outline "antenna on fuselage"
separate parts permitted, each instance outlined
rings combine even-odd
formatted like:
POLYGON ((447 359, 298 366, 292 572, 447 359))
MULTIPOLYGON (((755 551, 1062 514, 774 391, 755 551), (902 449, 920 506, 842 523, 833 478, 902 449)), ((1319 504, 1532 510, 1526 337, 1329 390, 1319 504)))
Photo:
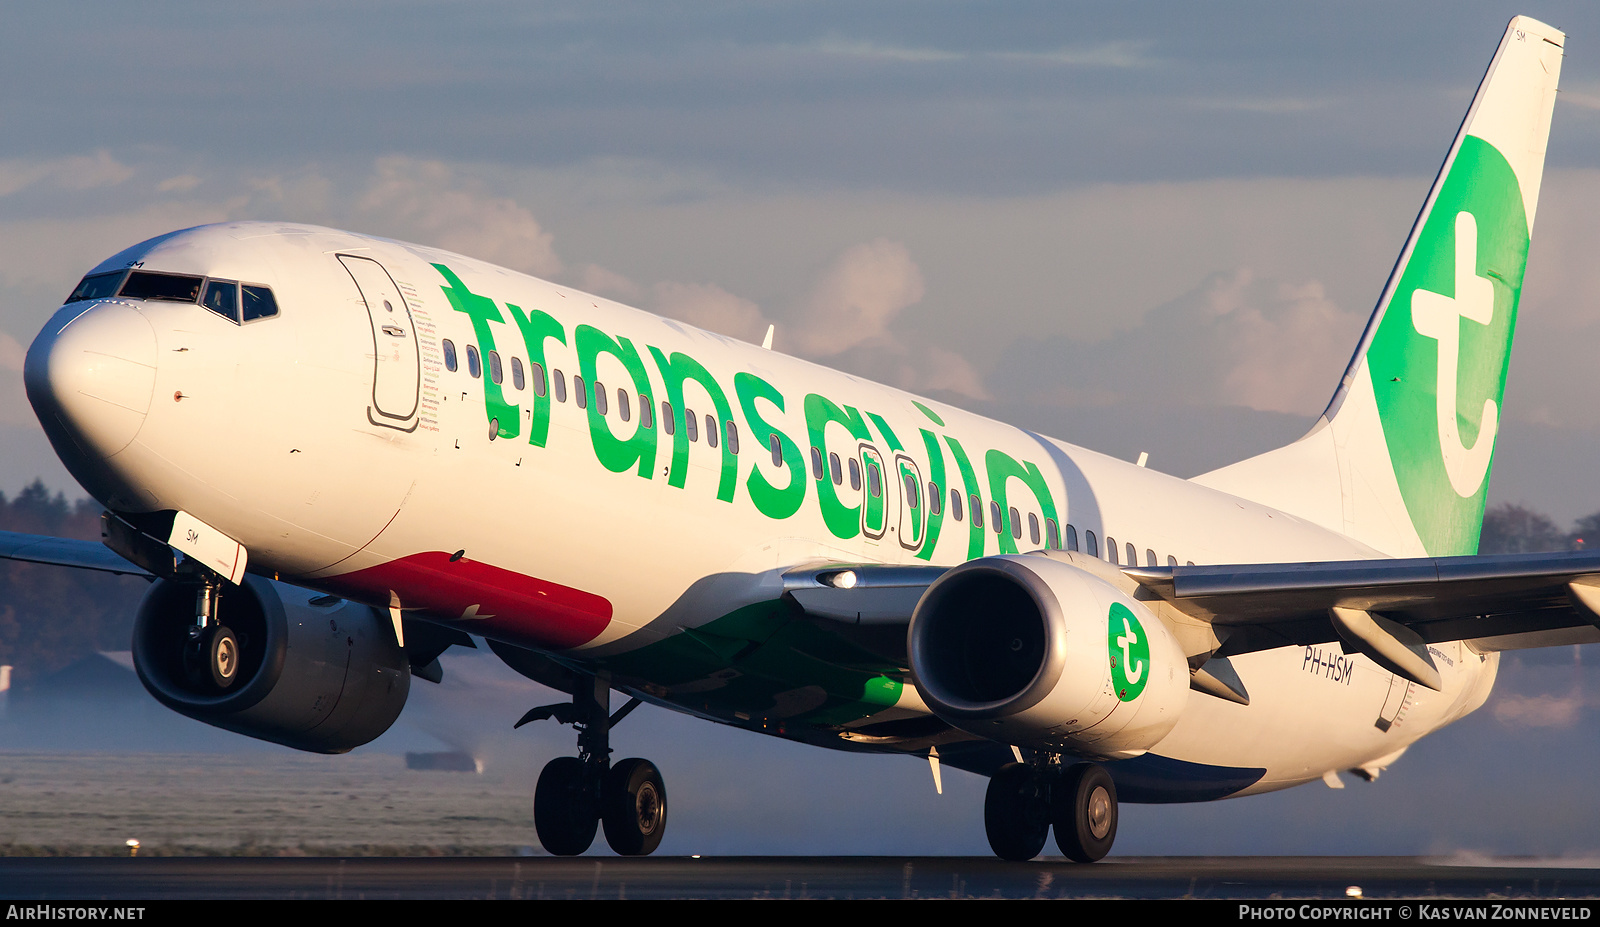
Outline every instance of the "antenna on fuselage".
POLYGON ((769 325, 761 345, 763 349, 771 350, 775 329, 775 322, 769 325))

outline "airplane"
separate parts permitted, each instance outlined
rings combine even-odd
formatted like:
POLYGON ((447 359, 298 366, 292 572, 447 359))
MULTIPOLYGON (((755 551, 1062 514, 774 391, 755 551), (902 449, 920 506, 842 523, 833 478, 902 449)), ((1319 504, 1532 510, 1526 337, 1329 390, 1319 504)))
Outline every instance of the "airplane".
POLYGON ((1373 779, 1418 739, 1484 704, 1503 650, 1600 641, 1600 555, 1590 552, 1475 557, 1565 35, 1524 16, 1511 20, 1328 407, 1299 441, 1186 481, 808 362, 752 345, 436 248, 287 222, 232 222, 175 231, 129 247, 89 270, 29 347, 23 371, 28 398, 64 466, 104 508, 102 544, 17 534, 0 536, 0 557, 150 577, 131 645, 141 682, 164 705, 210 725, 306 751, 343 753, 379 737, 402 712, 413 678, 439 682, 441 652, 481 639, 515 671, 571 697, 521 717, 573 725, 577 754, 550 760, 535 785, 535 831, 549 853, 582 854, 600 831, 617 854, 646 855, 660 846, 669 807, 662 773, 645 758, 612 759, 613 730, 641 703, 821 747, 904 755, 990 777, 983 814, 990 847, 1008 861, 1037 857, 1052 833, 1065 857, 1091 863, 1111 851, 1121 802, 1209 802, 1353 774, 1373 779))

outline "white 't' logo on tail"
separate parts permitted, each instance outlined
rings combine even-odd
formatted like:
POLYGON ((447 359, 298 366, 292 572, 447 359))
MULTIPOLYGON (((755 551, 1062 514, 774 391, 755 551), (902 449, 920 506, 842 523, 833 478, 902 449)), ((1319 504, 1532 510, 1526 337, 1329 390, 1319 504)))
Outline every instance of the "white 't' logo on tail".
POLYGON ((1484 326, 1493 319, 1494 297, 1492 282, 1476 274, 1477 228, 1473 214, 1463 211, 1457 213, 1455 224, 1455 297, 1451 298, 1418 288, 1412 295, 1412 322, 1417 333, 1438 341, 1437 386, 1437 422, 1444 466, 1455 493, 1464 498, 1474 495, 1481 486, 1487 472, 1497 430, 1497 403, 1492 399, 1485 399, 1478 436, 1471 448, 1463 446, 1457 422, 1457 387, 1460 345, 1460 319, 1465 318, 1484 326))

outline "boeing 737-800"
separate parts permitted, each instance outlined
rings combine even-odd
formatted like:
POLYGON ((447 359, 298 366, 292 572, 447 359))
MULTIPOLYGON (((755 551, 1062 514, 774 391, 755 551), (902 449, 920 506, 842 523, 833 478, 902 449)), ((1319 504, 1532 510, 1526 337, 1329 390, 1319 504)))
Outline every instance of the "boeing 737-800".
POLYGON ((600 827, 617 853, 648 854, 661 842, 669 807, 661 774, 645 759, 612 760, 612 729, 641 701, 775 736, 846 750, 900 753, 990 776, 984 815, 992 849, 1009 860, 1037 856, 1053 826, 1060 851, 1083 862, 1103 857, 1115 838, 1118 802, 1204 801, 1281 789, 1351 770, 1371 778, 1420 737, 1477 709, 1490 694, 1500 650, 1600 640, 1600 554, 1475 556, 1565 36, 1542 22, 1511 21, 1330 404, 1309 433, 1291 445, 1186 481, 730 338, 434 248, 303 225, 244 221, 176 231, 130 247, 90 270, 33 342, 24 367, 28 396, 57 452, 80 484, 105 506, 104 546, 9 534, 4 557, 152 576, 132 641, 139 677, 164 705, 212 725, 304 750, 339 753, 373 740, 401 714, 413 676, 438 682, 441 651, 481 636, 509 666, 572 697, 526 714, 575 726, 578 753, 549 762, 535 787, 536 831, 551 853, 583 853, 600 827))

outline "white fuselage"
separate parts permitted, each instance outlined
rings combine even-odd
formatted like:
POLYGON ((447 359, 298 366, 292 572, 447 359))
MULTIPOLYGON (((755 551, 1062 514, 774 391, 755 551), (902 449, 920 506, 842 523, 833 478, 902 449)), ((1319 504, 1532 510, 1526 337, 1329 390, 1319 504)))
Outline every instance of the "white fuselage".
MULTIPOLYGON (((41 336, 41 342, 78 326, 87 345, 100 316, 110 339, 149 323, 154 349, 124 360, 112 388, 84 387, 76 449, 62 453, 72 471, 99 500, 120 511, 183 510, 230 534, 249 550, 251 570, 416 613, 469 631, 585 662, 640 651, 775 595, 777 570, 813 561, 955 564, 974 557, 1069 545, 1117 563, 1145 565, 1346 560, 1387 556, 1336 531, 1240 498, 992 421, 933 401, 451 253, 325 229, 252 223, 206 227, 171 236, 102 264, 259 282, 273 287, 282 316, 239 325, 191 303, 113 300, 68 304, 41 336), (372 266, 347 259, 375 260, 395 286, 387 322, 374 315, 372 266), (566 400, 535 385, 561 372, 566 400), (688 440, 684 408, 697 416, 695 440, 688 440), (607 391, 604 415, 592 395, 597 382, 607 391), (937 516, 928 503, 930 481, 941 498, 937 516), (813 447, 823 460, 822 480, 813 473, 813 447), (641 419, 641 394, 653 414, 648 428, 641 419), (492 382, 491 339, 501 382, 492 382)), ((1302 783, 1336 769, 1377 766, 1416 739, 1483 704, 1497 662, 1454 642, 1431 647, 1445 687, 1432 693, 1334 645, 1283 648, 1233 658, 1252 698, 1248 707, 1193 693, 1176 728, 1151 752, 1191 763, 1267 770, 1250 792, 1302 783)), ((674 667, 634 674, 633 688, 659 701, 699 712, 674 667)), ((893 702, 856 712, 917 710, 921 701, 908 683, 893 702)), ((782 720, 783 698, 749 711, 782 720)), ((808 701, 789 716, 802 724, 808 701)))

